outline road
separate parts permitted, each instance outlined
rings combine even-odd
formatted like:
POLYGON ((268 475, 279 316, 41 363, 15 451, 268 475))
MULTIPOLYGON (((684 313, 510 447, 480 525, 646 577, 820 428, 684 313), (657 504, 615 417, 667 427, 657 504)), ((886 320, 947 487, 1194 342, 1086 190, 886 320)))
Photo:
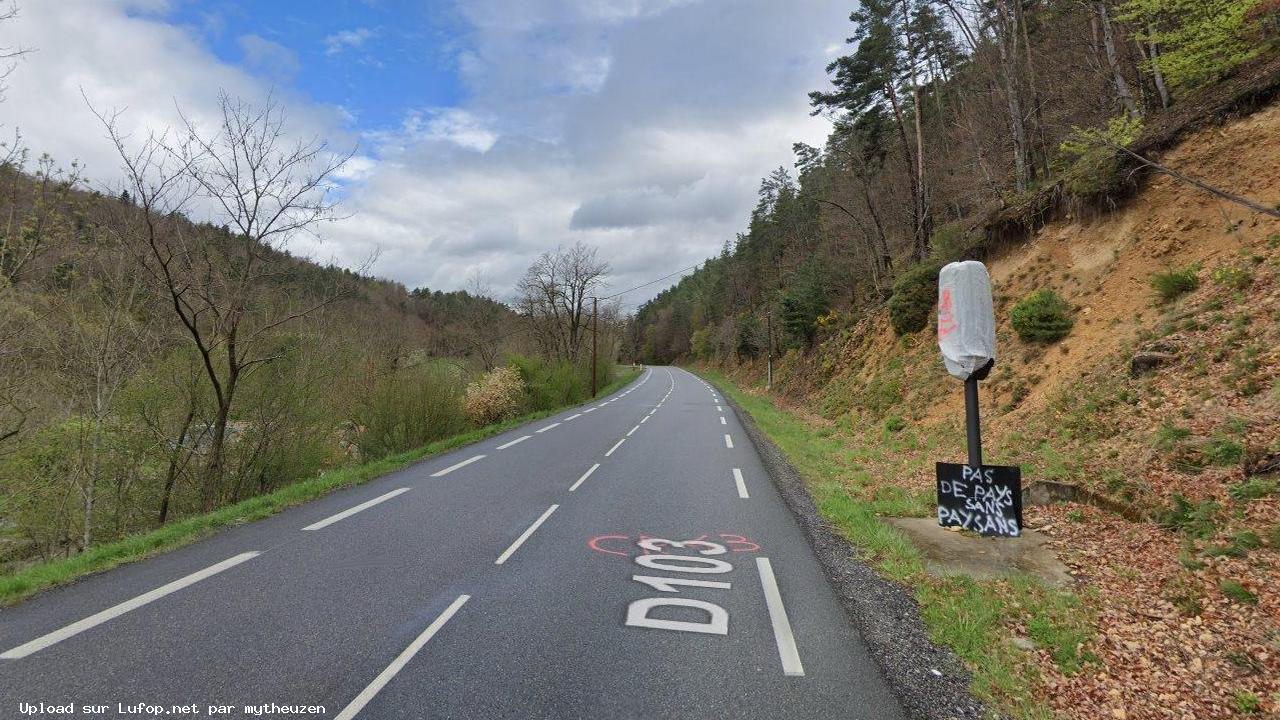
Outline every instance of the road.
POLYGON ((287 708, 321 705, 329 718, 900 718, 901 710, 830 588, 804 536, 774 488, 741 425, 716 390, 685 370, 655 367, 614 395, 152 559, 98 574, 0 612, 0 718, 74 702, 77 716, 142 716, 145 711, 211 717, 210 705, 230 708, 223 717, 246 717, 244 706, 287 708))

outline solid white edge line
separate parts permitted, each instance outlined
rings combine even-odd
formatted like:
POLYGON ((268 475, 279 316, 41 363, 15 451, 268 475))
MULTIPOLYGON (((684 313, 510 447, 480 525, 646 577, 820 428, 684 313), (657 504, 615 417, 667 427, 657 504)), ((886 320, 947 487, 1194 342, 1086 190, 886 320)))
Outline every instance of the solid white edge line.
POLYGON ((538 434, 543 433, 553 429, 560 426, 562 424, 558 422, 542 428, 536 431, 538 434))
POLYGON ((738 494, 741 499, 749 499, 749 495, 745 483, 743 475, 740 469, 734 467, 733 474, 737 488, 738 494))
POLYGON ((600 463, 595 463, 592 467, 583 474, 569 489, 570 492, 576 491, 591 474, 600 467, 600 463))
POLYGON ((725 434, 724 437, 725 443, 727 448, 731 449, 734 447, 732 439, 729 434, 725 434))
POLYGON ((627 437, 629 437, 634 434, 634 433, 640 429, 640 425, 638 423, 638 425, 634 427, 627 433, 627 437))
POLYGON ((648 420, 650 416, 648 415, 645 416, 645 417, 641 419, 640 423, 642 424, 648 420))
POLYGON ((618 449, 625 441, 625 438, 618 441, 610 450, 605 453, 605 457, 610 457, 614 451, 618 449))
POLYGON ((757 557, 756 562, 762 585, 779 655, 785 676, 804 676, 804 670, 784 604, 769 559, 765 557, 757 557))
POLYGON ((251 551, 236 555, 211 566, 190 574, 94 614, 0 654, 0 659, 14 660, 23 658, 175 592, 233 567, 260 555, 260 551, 251 551))
POLYGON ((407 487, 395 490, 357 505, 301 529, 304 531, 313 531, 321 529, 406 492, 412 489, 407 487))
POLYGON ((487 455, 481 454, 451 466, 432 474, 432 477, 441 477, 477 461, 484 459, 487 455))
POLYGON ((421 649, 453 616, 470 598, 470 595, 461 595, 447 608, 399 655, 339 713, 335 720, 350 720, 356 716, 400 670, 404 668, 421 649))
POLYGON ((514 543, 505 550, 496 560, 495 564, 500 565, 504 564, 511 556, 538 528, 559 506, 557 505, 551 505, 539 518, 516 539, 514 543))
POLYGON ((531 435, 525 435, 521 437, 497 447, 498 450, 502 450, 507 449, 516 445, 522 442, 531 438, 531 435))

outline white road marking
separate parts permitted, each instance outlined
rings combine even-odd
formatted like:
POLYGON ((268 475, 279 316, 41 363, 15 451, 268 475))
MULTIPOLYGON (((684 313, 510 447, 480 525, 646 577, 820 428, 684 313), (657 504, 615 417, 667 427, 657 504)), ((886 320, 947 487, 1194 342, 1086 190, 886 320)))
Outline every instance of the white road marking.
POLYGON ((629 437, 634 434, 634 433, 640 429, 640 425, 638 423, 638 425, 634 427, 627 433, 627 437, 629 437))
POLYGON ((432 477, 441 477, 461 468, 478 461, 486 457, 487 456, 482 454, 473 457, 437 472, 432 474, 432 477))
POLYGON ((260 551, 251 551, 237 555, 157 588, 78 621, 0 654, 0 659, 14 660, 23 658, 159 599, 249 560, 259 555, 260 551))
POLYGON ((593 407, 591 408, 584 410, 583 414, 589 413, 594 411, 596 408, 593 407))
POLYGON ((647 415, 639 422, 642 424, 648 420, 650 416, 648 415, 647 415))
POLYGON ((581 417, 582 413, 577 413, 565 419, 566 422, 581 417))
POLYGON ((716 408, 718 412, 723 412, 722 407, 723 406, 717 405, 716 408))
POLYGON ((585 480, 596 470, 600 467, 600 463, 596 463, 579 478, 569 489, 571 493, 580 487, 585 480))
POLYGON ((605 457, 609 457, 616 450, 625 442, 625 438, 618 441, 610 450, 605 453, 605 457))
POLYGON ((785 676, 804 676, 804 669, 799 656, 795 640, 769 559, 765 557, 757 557, 756 561, 779 654, 785 676))
POLYGON ((739 497, 743 499, 749 499, 749 495, 745 483, 743 475, 740 469, 734 467, 733 473, 739 497))
POLYGON ((724 416, 722 416, 718 419, 720 419, 720 424, 723 425, 728 425, 724 416))
POLYGON ((531 438, 531 435, 526 435, 521 437, 497 447, 498 450, 502 450, 507 449, 516 445, 522 442, 531 438))
POLYGON ((729 434, 725 434, 724 437, 726 447, 731 449, 734 447, 732 439, 729 434))
POLYGON ((400 488, 360 504, 303 528, 304 531, 313 531, 321 529, 406 492, 411 488, 400 488))
POLYGON ((494 563, 502 566, 511 556, 538 528, 558 507, 558 505, 551 505, 538 519, 517 538, 515 542, 500 555, 494 563))
POLYGON ((553 429, 560 426, 562 424, 558 422, 542 428, 536 431, 538 434, 543 433, 553 429))
POLYGON ((342 710, 335 720, 352 720, 399 671, 403 669, 421 649, 451 618, 470 598, 470 595, 461 595, 426 628, 406 649, 342 710))

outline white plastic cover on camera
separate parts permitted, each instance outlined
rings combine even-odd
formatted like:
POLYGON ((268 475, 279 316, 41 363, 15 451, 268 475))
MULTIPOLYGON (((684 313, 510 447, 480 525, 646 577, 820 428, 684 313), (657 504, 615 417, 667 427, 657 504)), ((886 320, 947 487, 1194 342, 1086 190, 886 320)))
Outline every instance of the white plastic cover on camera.
POLYGON ((963 381, 996 358, 996 343, 995 320, 989 274, 982 263, 974 261, 953 262, 942 268, 939 275, 938 340, 948 372, 963 381))

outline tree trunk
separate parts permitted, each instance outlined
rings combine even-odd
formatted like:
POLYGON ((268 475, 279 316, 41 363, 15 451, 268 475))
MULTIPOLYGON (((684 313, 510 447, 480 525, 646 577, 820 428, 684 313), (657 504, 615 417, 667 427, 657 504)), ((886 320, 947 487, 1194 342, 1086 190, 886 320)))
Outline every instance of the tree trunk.
MULTIPOLYGON (((921 261, 929 255, 931 227, 927 197, 927 189, 925 177, 924 145, 922 125, 923 108, 921 106, 916 64, 917 56, 915 44, 910 28, 906 27, 905 31, 908 53, 916 145, 916 191, 915 195, 916 211, 916 222, 913 252, 913 258, 917 261, 921 261)), ((907 0, 903 0, 904 22, 911 23, 910 9, 907 0)))
POLYGON ((1009 11, 1006 0, 997 0, 996 5, 999 23, 996 38, 1010 119, 1013 150, 1015 185, 1018 193, 1025 193, 1028 186, 1026 129, 1014 65, 1016 52, 1010 46, 1015 43, 1016 29, 1008 27, 1014 20, 1009 11))
POLYGON ((189 429, 195 417, 196 411, 196 405, 193 399, 180 431, 174 450, 170 455, 164 485, 158 520, 158 524, 162 526, 166 523, 170 508, 171 498, 179 467, 179 462, 189 429))
POLYGON ((1106 4, 1106 0, 1098 0, 1096 7, 1103 34, 1103 41, 1106 55, 1113 77, 1118 100, 1120 101, 1129 117, 1135 119, 1142 117, 1140 113, 1128 84, 1124 77, 1119 64, 1116 49, 1113 29, 1106 4))
MULTIPOLYGON (((1158 44, 1153 39, 1149 44, 1149 59, 1152 69, 1153 79, 1162 103, 1162 108, 1166 109, 1170 107, 1171 103, 1171 97, 1166 85, 1162 70, 1160 65, 1158 44)), ((1154 37, 1154 28, 1148 24, 1148 34, 1154 37)))

